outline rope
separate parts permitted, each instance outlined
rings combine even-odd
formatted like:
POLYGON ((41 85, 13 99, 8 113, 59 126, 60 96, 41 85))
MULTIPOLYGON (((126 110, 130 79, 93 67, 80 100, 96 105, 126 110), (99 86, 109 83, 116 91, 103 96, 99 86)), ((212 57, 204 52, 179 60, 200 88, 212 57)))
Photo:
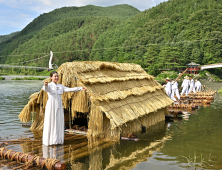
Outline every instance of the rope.
POLYGON ((8 157, 9 158, 10 153, 14 150, 8 150, 3 156, 4 160, 7 155, 8 157))
MULTIPOLYGON (((15 170, 23 168, 26 169, 33 166, 36 160, 37 167, 38 166, 40 166, 40 158, 42 157, 38 156, 33 156, 33 158, 28 161, 28 156, 30 156, 30 154, 29 153, 25 154, 20 157, 18 156, 22 153, 21 152, 17 152, 14 154, 13 154, 11 158, 9 157, 10 153, 14 150, 6 150, 8 151, 4 154, 3 155, 3 150, 7 149, 5 148, 0 148, 0 156, 4 158, 5 160, 6 156, 7 156, 9 160, 13 161, 13 159, 17 157, 17 162, 20 163, 21 163, 23 158, 25 158, 25 161, 26 163, 17 167, 16 167, 11 170, 15 170)), ((48 170, 54 170, 54 167, 57 162, 59 162, 59 160, 57 159, 52 158, 49 158, 45 159, 41 166, 43 168, 45 166, 46 166, 48 170)))
POLYGON ((3 157, 3 150, 7 148, 0 148, 0 156, 3 157))
POLYGON ((10 160, 13 160, 17 155, 17 163, 19 159, 19 156, 21 152, 15 152, 17 153, 13 154, 10 160))
POLYGON ((45 56, 34 59, 22 62, 14 63, 9 63, 11 64, 18 65, 16 64, 21 64, 33 61, 44 58, 50 55, 50 54, 46 55, 45 56))
POLYGON ((45 162, 43 162, 41 167, 43 168, 45 164, 45 166, 46 166, 48 170, 54 170, 54 165, 58 162, 60 161, 57 159, 52 158, 48 158, 43 161, 45 162))
POLYGON ((20 56, 25 55, 29 55, 42 54, 48 54, 46 53, 36 53, 32 54, 25 54, 13 55, 0 56, 1 57, 14 56, 20 56))

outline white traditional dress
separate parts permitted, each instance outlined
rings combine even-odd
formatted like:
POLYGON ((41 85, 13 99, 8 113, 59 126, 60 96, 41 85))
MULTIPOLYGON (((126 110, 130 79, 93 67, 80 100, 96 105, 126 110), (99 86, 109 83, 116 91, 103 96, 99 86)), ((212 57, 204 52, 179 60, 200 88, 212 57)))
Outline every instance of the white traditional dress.
POLYGON ((172 83, 172 93, 171 97, 172 95, 175 99, 174 94, 175 93, 179 101, 180 99, 180 97, 178 87, 178 83, 174 81, 172 83))
POLYGON ((190 88, 188 93, 190 93, 192 90, 194 94, 195 92, 196 94, 195 87, 195 83, 193 79, 191 79, 190 84, 190 88))
POLYGON ((169 80, 165 87, 165 90, 168 96, 171 97, 171 90, 172 86, 170 81, 169 80))
POLYGON ((183 83, 182 83, 181 87, 183 87, 181 94, 182 95, 185 93, 187 97, 188 93, 188 88, 190 84, 190 80, 188 79, 184 79, 183 83))
POLYGON ((43 131, 43 144, 47 146, 49 145, 62 144, 64 143, 64 112, 63 108, 61 95, 65 92, 74 92, 81 91, 83 87, 79 87, 69 88, 64 86, 60 84, 55 84, 53 81, 46 86, 43 86, 43 90, 47 92, 48 96, 48 99, 45 110, 44 124, 43 131))
POLYGON ((195 83, 195 87, 197 92, 200 91, 201 91, 201 87, 202 83, 201 85, 200 81, 196 81, 195 83))

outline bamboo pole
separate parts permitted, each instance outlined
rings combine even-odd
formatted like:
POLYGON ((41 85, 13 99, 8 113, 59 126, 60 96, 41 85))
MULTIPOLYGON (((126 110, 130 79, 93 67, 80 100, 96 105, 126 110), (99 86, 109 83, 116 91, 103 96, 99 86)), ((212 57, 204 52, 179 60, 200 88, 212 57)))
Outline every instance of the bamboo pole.
POLYGON ((67 137, 63 139, 67 141, 68 140, 75 139, 76 140, 86 138, 88 137, 81 135, 74 135, 76 136, 67 137))
MULTIPOLYGON (((18 153, 14 151, 9 152, 11 153, 10 154, 6 154, 8 150, 6 149, 0 148, 1 149, 3 149, 2 154, 3 156, 4 154, 6 159, 10 159, 11 160, 14 154, 18 153)), ((66 168, 66 167, 65 163, 57 162, 56 164, 55 162, 54 169, 57 170, 65 170, 66 168)), ((24 156, 26 155, 23 153, 19 153, 18 157, 15 156, 13 159, 14 161, 18 161, 18 159, 21 160, 22 163, 26 163, 26 158, 24 156)), ((41 166, 46 159, 44 158, 41 158, 39 159, 39 163, 41 166)), ((28 161, 32 160, 35 157, 32 155, 28 155, 27 160, 28 161)), ((35 165, 37 165, 37 160, 34 160, 35 165)), ((44 167, 46 168, 45 164, 44 167)))
MULTIPOLYGON (((94 148, 94 149, 89 150, 82 152, 81 152, 78 154, 74 153, 76 154, 72 154, 72 153, 70 154, 74 157, 72 157, 72 161, 76 161, 74 160, 87 156, 91 153, 97 149, 98 148, 94 148)), ((99 145, 98 143, 99 148, 102 149, 106 148, 112 145, 114 142, 107 142, 105 143, 100 146, 99 145)), ((68 161, 65 162, 68 163, 68 161)))
POLYGON ((41 142, 43 140, 0 140, 0 142, 41 142))
MULTIPOLYGON (((71 152, 72 153, 67 153, 64 155, 64 159, 68 158, 70 155, 76 154, 81 152, 84 151, 88 150, 88 146, 89 145, 85 146, 71 152)), ((99 141, 97 142, 93 144, 92 143, 93 147, 95 146, 99 146, 105 143, 108 143, 103 141, 99 141)))
POLYGON ((185 74, 188 69, 188 68, 178 76, 175 80, 175 82, 179 80, 183 75, 184 74, 185 74))

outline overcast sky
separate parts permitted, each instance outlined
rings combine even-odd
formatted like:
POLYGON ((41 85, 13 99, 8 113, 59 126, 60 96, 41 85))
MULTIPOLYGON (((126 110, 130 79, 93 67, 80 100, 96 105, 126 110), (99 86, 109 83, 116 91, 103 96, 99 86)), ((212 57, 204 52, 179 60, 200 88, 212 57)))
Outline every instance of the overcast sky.
POLYGON ((135 7, 141 11, 143 11, 157 5, 162 2, 168 0, 0 0, 0 35, 6 35, 16 31, 20 31, 33 20, 40 15, 40 14, 49 12, 57 8, 60 8, 66 6, 79 6, 77 7, 88 5, 93 5, 106 7, 107 6, 112 6, 118 4, 127 4, 131 5, 135 7))

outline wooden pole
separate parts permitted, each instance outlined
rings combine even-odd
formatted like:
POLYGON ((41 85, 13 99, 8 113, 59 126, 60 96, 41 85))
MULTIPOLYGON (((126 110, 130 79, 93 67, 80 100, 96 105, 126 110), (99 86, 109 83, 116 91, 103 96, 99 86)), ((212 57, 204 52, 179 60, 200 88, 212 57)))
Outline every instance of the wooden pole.
POLYGON ((188 67, 184 72, 179 75, 175 80, 175 82, 179 80, 183 75, 184 74, 185 74, 188 69, 188 67))
MULTIPOLYGON (((54 169, 57 170, 64 170, 66 169, 66 165, 65 163, 57 162, 56 164, 55 162, 54 169)), ((26 163, 26 158, 24 156, 25 154, 24 153, 20 153, 18 157, 16 155, 13 159, 14 161, 18 161, 16 160, 21 159, 22 164, 23 163, 26 163)), ((9 155, 8 153, 5 157, 5 159, 10 159, 11 161, 12 156, 18 152, 12 151, 11 151, 9 155)), ((32 155, 28 155, 27 157, 27 161, 29 161, 33 159, 35 157, 32 155)), ((39 163, 41 166, 46 159, 44 158, 40 158, 39 161, 39 163)), ((8 150, 6 149, 0 148, 1 149, 3 149, 2 155, 5 155, 8 150)), ((34 162, 37 166, 37 160, 34 160, 34 162)), ((45 164, 44 167, 46 168, 45 164)), ((0 156, 1 158, 1 154, 0 156)))

